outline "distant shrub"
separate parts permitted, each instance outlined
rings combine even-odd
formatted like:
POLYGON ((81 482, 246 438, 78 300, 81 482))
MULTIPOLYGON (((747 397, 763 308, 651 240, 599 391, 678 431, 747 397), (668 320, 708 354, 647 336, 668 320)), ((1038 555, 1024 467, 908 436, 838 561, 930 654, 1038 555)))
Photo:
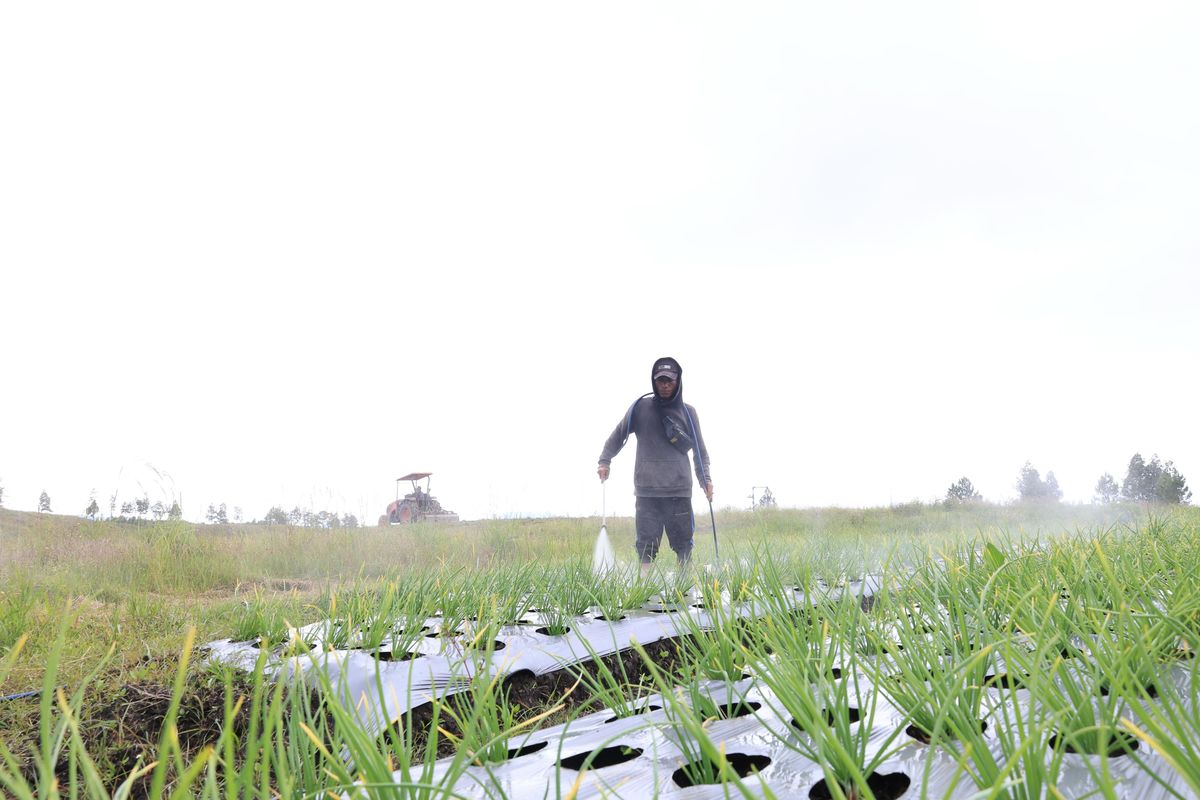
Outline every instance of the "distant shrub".
POLYGON ((982 496, 975 488, 969 478, 964 476, 950 486, 946 492, 945 503, 947 506, 963 504, 982 500, 982 496))

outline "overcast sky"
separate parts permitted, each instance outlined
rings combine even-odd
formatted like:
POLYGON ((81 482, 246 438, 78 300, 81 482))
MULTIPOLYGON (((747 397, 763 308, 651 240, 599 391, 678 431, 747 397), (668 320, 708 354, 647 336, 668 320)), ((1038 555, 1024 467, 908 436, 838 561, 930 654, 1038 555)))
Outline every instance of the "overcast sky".
MULTIPOLYGON (((1194 3, 812 4, 604 3, 9 3, 0 8, 0 469, 4 507, 34 510, 44 489, 57 513, 82 513, 89 497, 181 496, 189 520, 221 501, 259 518, 274 504, 350 512, 373 522, 407 471, 434 471, 433 494, 465 518, 600 514, 602 497, 594 466, 603 441, 648 382, 655 357, 677 357, 711 453, 717 507, 746 505, 753 486, 770 486, 783 506, 872 505, 939 497, 964 474, 990 500, 1009 500, 1023 462, 1055 472, 1068 500, 1087 501, 1101 472, 1121 477, 1134 451, 1172 460, 1200 491, 1200 446, 1196 434, 1200 164, 1200 7, 1194 3)), ((606 510, 632 514, 633 442, 614 462, 606 510)))

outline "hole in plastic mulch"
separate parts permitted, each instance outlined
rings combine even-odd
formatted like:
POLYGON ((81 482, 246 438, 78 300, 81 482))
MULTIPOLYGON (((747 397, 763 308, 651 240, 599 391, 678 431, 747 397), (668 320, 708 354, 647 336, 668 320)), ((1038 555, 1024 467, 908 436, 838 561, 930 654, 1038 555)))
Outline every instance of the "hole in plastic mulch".
POLYGON ((246 644, 255 649, 261 649, 265 644, 268 649, 287 644, 292 640, 285 636, 264 642, 262 637, 230 642, 233 644, 246 644))
MULTIPOLYGON (((695 761, 675 770, 672 776, 675 785, 685 788, 706 783, 713 783, 720 782, 719 778, 715 780, 708 781, 696 778, 697 774, 701 770, 714 775, 718 773, 718 765, 710 761, 707 765, 700 761, 695 761)), ((764 755, 753 755, 741 753, 731 753, 725 756, 731 768, 740 778, 744 778, 755 772, 761 771, 771 763, 771 759, 764 755)))
POLYGON ((543 749, 548 746, 549 742, 540 742, 534 744, 513 748, 508 751, 507 758, 510 760, 535 753, 543 749))
MULTIPOLYGON (((905 734, 911 738, 923 744, 927 745, 931 743, 931 736, 924 730, 914 725, 910 725, 905 728, 905 734)), ((980 733, 986 731, 987 727, 986 721, 978 720, 980 733)), ((953 737, 953 732, 944 728, 942 732, 943 737, 953 737)))
POLYGON ((424 657, 424 654, 410 651, 397 652, 388 650, 381 650, 371 654, 377 661, 388 662, 402 662, 424 657))
POLYGON ((994 688, 998 687, 1010 689, 1026 689, 1025 680, 1029 675, 1016 675, 1009 673, 998 673, 994 674, 989 674, 984 677, 984 686, 994 688))
POLYGON ((623 614, 615 618, 610 618, 603 615, 599 615, 594 618, 598 621, 614 622, 623 620, 627 618, 626 615, 623 614))
MULTIPOLYGON (((487 649, 485 644, 460 631, 446 633, 436 632, 427 634, 425 638, 446 640, 443 647, 465 649, 480 650, 487 649)), ((491 647, 494 652, 505 649, 506 645, 503 641, 493 640, 491 647)))
POLYGON ((561 636, 570 632, 570 627, 566 626, 556 627, 545 626, 535 629, 536 633, 548 636, 561 636))
MULTIPOLYGON (((845 715, 849 724, 857 723, 861 717, 859 709, 855 707, 847 707, 845 715)), ((829 709, 825 709, 822 713, 823 718, 827 724, 833 726, 837 717, 833 711, 829 709)), ((800 732, 804 732, 804 728, 799 721, 793 718, 790 722, 791 726, 800 732)))
MULTIPOLYGON (((1126 755, 1139 747, 1139 741, 1133 734, 1122 731, 1113 731, 1109 737, 1107 758, 1113 758, 1126 755)), ((1088 755, 1101 755, 1098 751, 1077 749, 1068 739, 1062 738, 1063 750, 1069 753, 1088 755)), ((1053 750, 1057 749, 1060 741, 1059 735, 1050 736, 1048 746, 1053 750)))
POLYGON ((348 652, 358 652, 372 657, 378 661, 385 662, 402 662, 424 657, 422 653, 410 651, 396 651, 380 649, 359 648, 347 648, 348 652))
MULTIPOLYGON (((1150 699, 1156 699, 1158 695, 1157 687, 1152 683, 1143 683, 1139 688, 1145 692, 1150 699)), ((1101 682, 1098 686, 1099 695, 1104 696, 1109 696, 1111 692, 1110 686, 1101 682)))
MULTIPOLYGON (((867 784, 876 800, 894 800, 902 796, 907 790, 911 784, 911 779, 905 774, 901 772, 882 774, 874 771, 867 779, 867 784)), ((833 796, 828 787, 827 782, 823 779, 812 787, 809 793, 810 800, 832 800, 833 796)), ((848 791, 838 796, 849 795, 848 791)))
POLYGON ((599 751, 588 751, 561 759, 559 763, 562 767, 573 770, 579 770, 583 768, 586 762, 588 769, 597 769, 624 763, 637 758, 643 753, 643 749, 614 744, 599 751))
MULTIPOLYGON (((639 708, 634 712, 634 715, 645 714, 660 710, 661 710, 662 706, 650 704, 639 708)), ((615 722, 619 720, 629 718, 629 716, 612 716, 604 721, 605 724, 615 722)))
POLYGON ((750 701, 740 701, 735 703, 717 704, 696 709, 699 715, 706 719, 714 716, 719 719, 730 719, 751 715, 761 707, 761 703, 750 701))

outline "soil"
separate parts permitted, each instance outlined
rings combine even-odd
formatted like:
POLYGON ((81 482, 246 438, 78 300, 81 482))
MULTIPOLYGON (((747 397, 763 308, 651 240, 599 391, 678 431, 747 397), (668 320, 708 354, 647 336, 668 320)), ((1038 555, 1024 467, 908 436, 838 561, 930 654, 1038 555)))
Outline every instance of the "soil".
MULTIPOLYGON (((893 800, 902 796, 910 786, 911 780, 908 776, 900 772, 885 774, 876 772, 867 777, 867 783, 875 800, 893 800)), ((809 797, 813 800, 832 800, 833 794, 823 778, 810 790, 809 797)), ((848 800, 858 800, 860 796, 850 786, 843 789, 848 800)))
MULTIPOLYGON (((81 722, 81 734, 88 752, 96 762, 106 786, 116 789, 138 766, 149 764, 157 747, 163 722, 170 706, 172 691, 170 686, 147 682, 133 682, 85 699, 86 716, 81 722)), ((176 721, 180 746, 187 760, 218 739, 225 719, 225 688, 221 683, 212 682, 188 687, 182 695, 176 721)), ((37 730, 30 730, 25 742, 18 741, 14 754, 21 764, 23 774, 32 785, 36 786, 34 755, 38 747, 37 730)), ((232 720, 233 729, 240 734, 246 730, 249 716, 245 703, 232 720)), ((146 798, 152 778, 148 775, 133 784, 131 794, 133 798, 146 798)), ((59 763, 56 773, 62 785, 67 785, 68 767, 65 755, 59 763)), ((234 694, 249 694, 251 688, 234 680, 234 694)))
MULTIPOLYGON (((519 718, 529 718, 561 704, 561 714, 596 711, 605 707, 595 698, 582 692, 582 684, 573 691, 580 669, 594 676, 600 668, 590 660, 538 676, 526 669, 508 675, 502 683, 510 704, 518 708, 519 718)), ((678 671, 686 645, 682 637, 643 645, 643 649, 659 670, 673 681, 694 680, 695 676, 681 676, 678 671)), ((417 759, 422 757, 430 730, 434 712, 433 703, 426 703, 410 709, 392 728, 393 735, 403 736, 410 728, 417 759)), ((631 649, 601 657, 600 661, 615 675, 626 674, 635 683, 639 678, 650 684, 652 677, 641 655, 631 649)), ((455 736, 461 733, 452 718, 443 710, 439 715, 438 725, 455 736)), ((450 755, 456 750, 450 738, 441 735, 438 739, 438 758, 450 755)), ((451 696, 447 702, 455 712, 456 696, 451 696)))
MULTIPOLYGON (((716 773, 718 768, 714 762, 710 762, 706 765, 702 762, 692 762, 674 771, 672 778, 676 786, 685 788, 712 782, 705 779, 716 773)), ((771 759, 764 755, 753 755, 741 753, 728 753, 726 758, 733 771, 741 778, 745 778, 764 769, 771 763, 771 759)))

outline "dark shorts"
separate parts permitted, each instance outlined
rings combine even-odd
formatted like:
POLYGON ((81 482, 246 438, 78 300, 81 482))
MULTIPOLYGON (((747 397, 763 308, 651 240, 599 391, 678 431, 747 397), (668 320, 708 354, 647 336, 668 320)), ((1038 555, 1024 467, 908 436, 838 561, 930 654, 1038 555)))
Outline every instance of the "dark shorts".
POLYGON ((641 563, 650 563, 656 558, 665 529, 671 549, 675 552, 680 563, 688 563, 693 546, 694 518, 690 498, 684 497, 636 497, 636 550, 641 563))

